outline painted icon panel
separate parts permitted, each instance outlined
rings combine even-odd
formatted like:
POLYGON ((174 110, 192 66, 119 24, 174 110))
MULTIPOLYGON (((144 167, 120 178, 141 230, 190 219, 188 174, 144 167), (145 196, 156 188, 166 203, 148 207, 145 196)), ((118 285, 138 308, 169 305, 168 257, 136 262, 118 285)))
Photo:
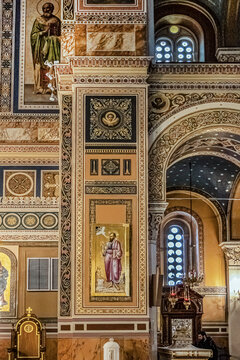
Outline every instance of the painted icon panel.
POLYGON ((16 55, 19 59, 19 72, 18 95, 18 108, 22 110, 47 109, 57 109, 57 100, 55 88, 54 71, 52 65, 55 61, 59 62, 61 50, 60 40, 61 32, 60 7, 60 0, 49 0, 51 1, 42 0, 35 2, 28 0, 22 0, 20 6, 20 27, 19 31, 20 41, 20 46, 16 55))
POLYGON ((123 300, 129 300, 130 292, 130 241, 129 224, 92 224, 91 245, 91 296, 98 301, 111 301, 112 299, 116 300, 116 296, 128 298, 123 300))

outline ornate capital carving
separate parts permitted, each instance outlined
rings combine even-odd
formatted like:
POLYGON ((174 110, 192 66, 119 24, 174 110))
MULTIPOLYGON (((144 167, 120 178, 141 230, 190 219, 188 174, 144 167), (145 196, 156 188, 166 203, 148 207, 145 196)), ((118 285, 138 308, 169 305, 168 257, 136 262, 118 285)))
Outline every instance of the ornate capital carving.
POLYGON ((233 264, 239 264, 240 262, 240 241, 230 241, 228 242, 224 242, 220 244, 220 246, 224 252, 225 255, 229 262, 233 264))
POLYGON ((154 243, 157 239, 160 225, 162 220, 164 216, 164 213, 168 205, 168 203, 164 201, 156 203, 150 203, 149 206, 149 241, 154 241, 154 243))
POLYGON ((230 47, 232 48, 218 48, 216 52, 216 57, 219 62, 229 63, 233 63, 234 62, 239 63, 240 59, 240 48, 234 48, 230 47))

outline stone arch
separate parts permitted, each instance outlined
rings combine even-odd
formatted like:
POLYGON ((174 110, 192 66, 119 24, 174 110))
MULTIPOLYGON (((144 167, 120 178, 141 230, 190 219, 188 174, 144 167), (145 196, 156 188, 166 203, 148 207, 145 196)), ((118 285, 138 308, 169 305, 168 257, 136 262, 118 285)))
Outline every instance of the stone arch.
POLYGON ((221 109, 216 109, 194 112, 195 108, 192 108, 192 112, 189 116, 178 117, 175 121, 169 122, 171 124, 163 129, 159 134, 152 144, 152 145, 149 151, 149 199, 150 203, 155 203, 160 202, 166 199, 166 172, 169 162, 169 160, 173 153, 180 143, 197 132, 204 132, 210 129, 222 128, 226 127, 230 128, 232 132, 239 132, 240 120, 240 110, 226 109, 222 107, 221 109))

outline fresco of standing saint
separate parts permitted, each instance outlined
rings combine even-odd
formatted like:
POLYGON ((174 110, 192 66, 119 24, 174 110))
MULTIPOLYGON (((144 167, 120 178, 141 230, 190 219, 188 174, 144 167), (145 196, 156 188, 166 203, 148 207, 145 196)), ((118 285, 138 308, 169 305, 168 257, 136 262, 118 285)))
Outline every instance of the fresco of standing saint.
POLYGON ((33 25, 30 37, 34 70, 34 93, 38 94, 42 94, 51 93, 51 91, 48 87, 49 79, 46 75, 47 72, 49 72, 49 67, 44 64, 48 59, 49 62, 60 61, 60 44, 61 26, 61 22, 59 18, 53 14, 54 9, 54 5, 50 2, 46 2, 42 7, 43 14, 36 18, 33 25))
POLYGON ((120 241, 116 238, 116 233, 112 232, 111 231, 109 238, 109 240, 106 244, 103 252, 105 268, 106 277, 108 284, 108 288, 110 287, 114 287, 118 290, 120 290, 119 286, 121 273, 122 268, 121 263, 122 252, 121 245, 120 241))

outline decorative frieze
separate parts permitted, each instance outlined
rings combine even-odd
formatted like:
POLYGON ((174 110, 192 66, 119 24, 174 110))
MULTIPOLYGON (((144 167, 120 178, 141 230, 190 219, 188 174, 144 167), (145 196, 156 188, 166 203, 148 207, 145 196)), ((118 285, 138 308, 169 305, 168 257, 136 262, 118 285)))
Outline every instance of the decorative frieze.
POLYGON ((90 12, 88 13, 84 12, 82 13, 80 12, 76 14, 76 22, 82 24, 146 24, 147 22, 147 14, 142 12, 101 12, 97 11, 99 12, 90 12))
POLYGON ((137 192, 137 183, 134 181, 118 181, 114 182, 104 181, 90 181, 85 183, 85 190, 86 194, 136 194, 137 192))
POLYGON ((118 84, 146 84, 147 82, 148 76, 101 76, 95 75, 97 76, 80 76, 74 77, 74 83, 77 84, 109 84, 115 83, 118 84))
POLYGON ((58 208, 59 204, 59 199, 55 197, 40 197, 0 197, 0 207, 3 208, 18 207, 22 208, 26 207, 29 208, 38 207, 36 208, 49 207, 58 208))
POLYGON ((163 75, 168 74, 168 75, 173 74, 196 75, 200 75, 198 74, 205 75, 240 75, 240 64, 208 64, 204 63, 178 64, 177 66, 174 64, 161 64, 151 64, 151 74, 159 74, 163 75))
POLYGON ((134 57, 125 57, 111 56, 113 57, 107 56, 108 57, 104 56, 87 57, 81 56, 79 57, 74 57, 70 58, 70 62, 71 66, 76 67, 115 67, 117 68, 122 67, 143 68, 147 68, 152 58, 150 57, 132 56, 134 57))

